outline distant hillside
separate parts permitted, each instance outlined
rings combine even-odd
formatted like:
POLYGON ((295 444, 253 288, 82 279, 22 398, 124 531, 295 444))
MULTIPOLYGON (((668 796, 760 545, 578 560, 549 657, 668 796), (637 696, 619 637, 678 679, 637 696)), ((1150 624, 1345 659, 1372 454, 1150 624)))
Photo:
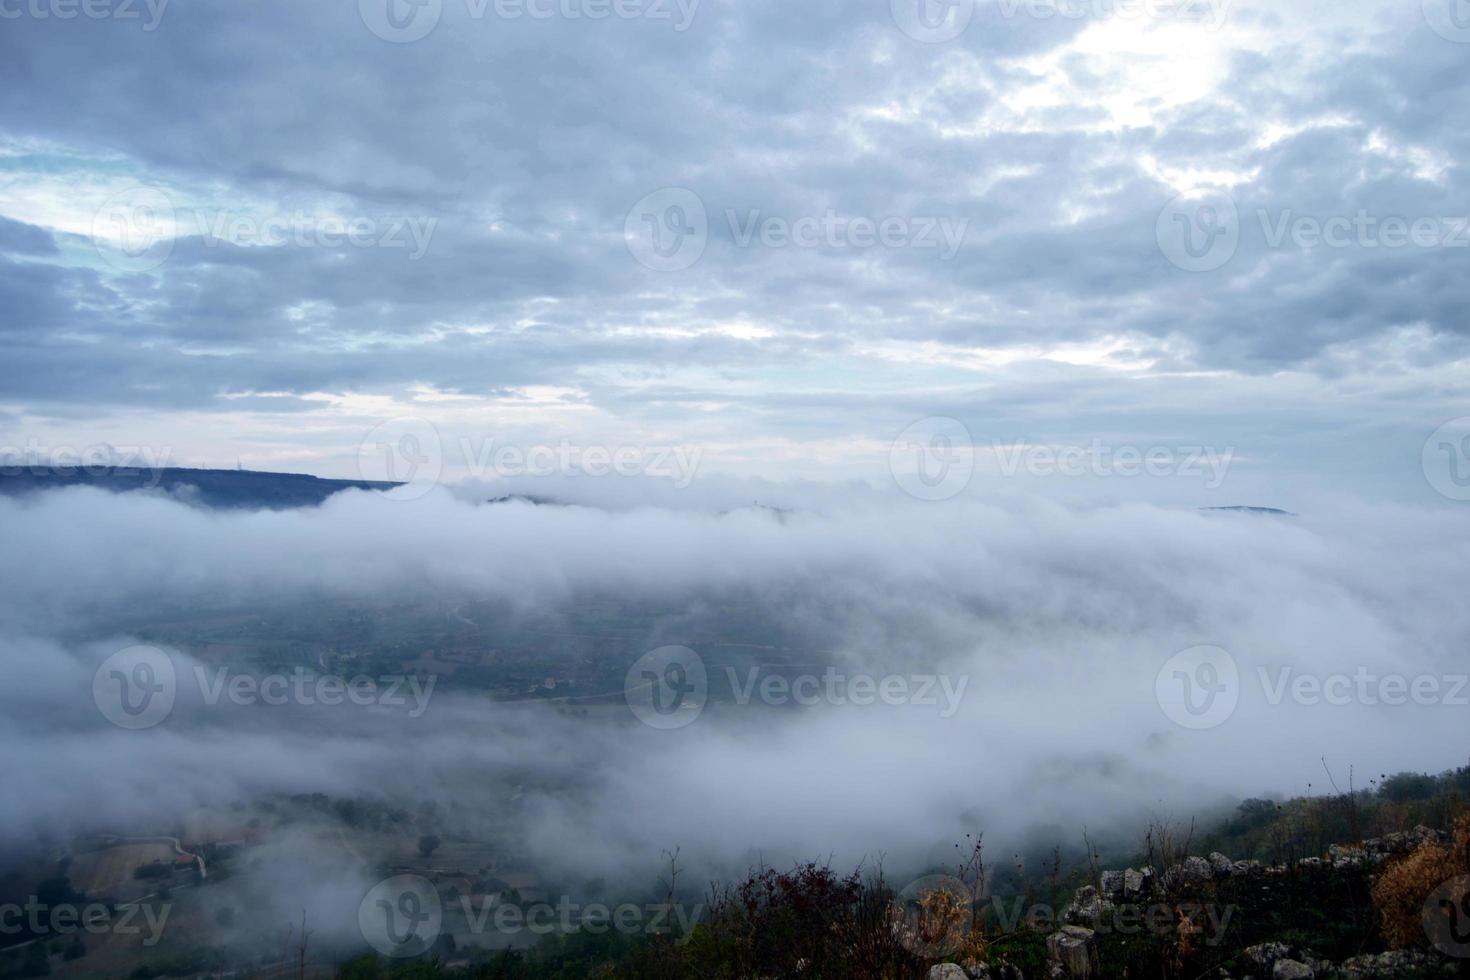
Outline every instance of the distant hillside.
POLYGON ((219 509, 283 509, 317 506, 333 494, 347 489, 388 490, 397 485, 385 482, 324 479, 309 475, 250 471, 171 468, 154 471, 143 469, 114 469, 90 473, 82 469, 56 469, 36 467, 16 473, 14 469, 0 468, 0 495, 16 496, 75 486, 89 486, 117 493, 149 490, 181 495, 203 506, 219 509))

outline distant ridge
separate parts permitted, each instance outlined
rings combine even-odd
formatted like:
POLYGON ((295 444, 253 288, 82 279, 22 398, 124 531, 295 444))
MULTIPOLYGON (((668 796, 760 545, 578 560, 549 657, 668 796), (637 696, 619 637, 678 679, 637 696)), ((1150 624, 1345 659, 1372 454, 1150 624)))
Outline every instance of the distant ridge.
POLYGON ((349 489, 384 491, 394 488, 396 483, 359 480, 324 479, 312 475, 241 470, 170 468, 158 469, 113 467, 90 472, 82 468, 65 468, 38 465, 0 467, 0 495, 17 496, 83 485, 115 493, 155 490, 188 497, 192 502, 214 509, 286 509, 317 506, 334 494, 349 489))
POLYGON ((515 493, 487 499, 485 503, 492 505, 510 503, 525 503, 534 506, 563 507, 568 505, 554 498, 545 496, 519 493, 515 493))
POLYGON ((1295 513, 1275 508, 1255 506, 1238 506, 1210 507, 1203 507, 1198 509, 1203 512, 1225 512, 1246 513, 1264 515, 1296 517, 1295 513))

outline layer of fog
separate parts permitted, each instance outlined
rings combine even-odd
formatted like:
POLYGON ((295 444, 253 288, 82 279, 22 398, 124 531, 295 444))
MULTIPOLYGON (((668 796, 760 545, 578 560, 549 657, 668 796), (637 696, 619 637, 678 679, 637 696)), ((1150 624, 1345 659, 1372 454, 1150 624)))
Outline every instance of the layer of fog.
MULTIPOLYGON (((352 491, 314 510, 216 514, 157 497, 74 490, 0 503, 7 558, 0 566, 0 737, 0 833, 7 850, 76 828, 155 833, 192 807, 289 792, 399 796, 440 802, 458 829, 521 840, 527 862, 566 878, 656 875, 660 849, 680 847, 685 864, 706 872, 829 855, 846 865, 882 853, 895 869, 920 869, 972 830, 1015 842, 1037 827, 1058 835, 1137 826, 1152 813, 1184 818, 1228 799, 1325 787, 1322 756, 1341 783, 1402 769, 1435 770, 1465 763, 1465 706, 1269 704, 1257 679, 1258 666, 1324 675, 1357 671, 1441 677, 1465 673, 1470 610, 1463 597, 1470 514, 1349 506, 1287 519, 1127 506, 1076 511, 1045 504, 929 504, 828 494, 795 511, 475 505, 440 491, 410 503, 352 491), (147 731, 122 731, 101 718, 91 696, 92 673, 107 655, 137 640, 116 626, 120 616, 219 597, 264 611, 321 597, 400 602, 426 596, 499 600, 517 609, 554 611, 609 592, 677 608, 737 593, 825 640, 849 671, 938 673, 968 680, 952 718, 932 706, 829 706, 787 711, 714 704, 688 728, 660 732, 615 709, 576 719, 545 705, 498 705, 481 696, 439 689, 422 716, 374 707, 204 705, 186 693, 168 721, 147 731), (1176 725, 1158 705, 1154 680, 1171 655, 1202 643, 1222 646, 1241 664, 1241 705, 1220 727, 1195 732, 1176 725), (524 790, 513 812, 503 805, 512 783, 524 790)), ((647 643, 680 643, 666 628, 647 643)), ((192 651, 171 651, 185 670, 192 651)))

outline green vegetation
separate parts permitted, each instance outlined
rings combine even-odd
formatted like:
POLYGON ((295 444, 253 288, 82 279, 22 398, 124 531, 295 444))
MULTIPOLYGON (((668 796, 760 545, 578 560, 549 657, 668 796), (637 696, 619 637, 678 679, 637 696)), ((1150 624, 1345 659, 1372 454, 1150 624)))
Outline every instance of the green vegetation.
POLYGON ((1237 859, 1255 859, 1270 863, 1286 863, 1302 857, 1324 855, 1333 844, 1349 844, 1422 825, 1449 831, 1458 812, 1470 795, 1470 766, 1435 775, 1408 773, 1380 776, 1363 789, 1353 788, 1326 796, 1310 796, 1282 802, 1254 799, 1241 803, 1231 817, 1199 839, 1199 848, 1204 854, 1215 850, 1237 859))
MULTIPOLYGON (((1375 779, 1368 789, 1285 801, 1248 800, 1197 839, 1163 827, 1152 828, 1137 862, 1163 883, 1151 901, 1159 926, 1130 930, 1113 905, 1095 919, 1098 965, 1103 977, 1174 978, 1206 976, 1222 967, 1244 973, 1243 950, 1266 942, 1285 943, 1335 962, 1426 941, 1412 929, 1415 904, 1464 841, 1465 829, 1452 845, 1426 845, 1384 865, 1300 861, 1327 855, 1329 847, 1407 831, 1420 824, 1448 832, 1465 810, 1470 767, 1438 775, 1402 774, 1375 779), (1186 856, 1213 852, 1282 865, 1278 872, 1188 877, 1178 873, 1186 856), (1410 923, 1395 936, 1392 922, 1410 923)), ((344 980, 414 980, 449 976, 469 980, 568 980, 582 977, 722 980, 795 976, 844 980, 922 979, 935 962, 971 962, 1018 967, 1026 977, 1046 976, 1046 938, 1057 926, 1057 915, 1082 886, 1098 882, 1095 858, 1064 868, 1060 850, 1051 865, 1029 879, 1019 870, 1004 877, 1014 891, 978 900, 933 891, 919 900, 919 919, 903 918, 903 906, 878 869, 843 876, 825 866, 809 863, 784 872, 760 868, 734 887, 714 891, 708 916, 687 937, 572 934, 552 937, 526 953, 505 952, 451 964, 439 958, 399 964, 367 955, 346 963, 338 974, 344 980), (1033 919, 1014 913, 1030 909, 1048 912, 1033 919)), ((978 838, 968 859, 956 869, 938 869, 969 885, 987 879, 978 838)))

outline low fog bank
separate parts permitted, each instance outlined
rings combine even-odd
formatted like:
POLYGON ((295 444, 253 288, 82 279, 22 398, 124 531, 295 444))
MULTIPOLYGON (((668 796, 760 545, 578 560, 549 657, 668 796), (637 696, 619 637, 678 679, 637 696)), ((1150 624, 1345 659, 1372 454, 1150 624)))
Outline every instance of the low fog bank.
MULTIPOLYGON (((947 857, 966 831, 1017 843, 1038 827, 1063 835, 1134 828, 1152 813, 1186 818, 1229 799, 1324 786, 1323 755, 1338 779, 1464 765, 1466 708, 1455 703, 1272 703, 1269 688, 1283 668, 1320 677, 1359 672, 1440 678, 1444 695, 1467 668, 1470 610, 1463 598, 1470 515, 1342 505, 1293 519, 1130 506, 1073 510, 1042 503, 929 505, 826 493, 786 510, 481 506, 441 491, 408 503, 353 491, 312 510, 216 514, 155 497, 74 490, 0 503, 9 559, 0 566, 0 656, 3 660, 0 832, 5 848, 73 830, 153 831, 195 806, 307 792, 436 802, 448 830, 516 838, 535 862, 567 878, 656 875, 660 848, 679 847, 689 868, 716 873, 827 855, 846 864, 881 853, 898 873, 947 857), (615 704, 582 718, 550 704, 510 705, 444 686, 418 714, 400 707, 205 704, 186 684, 169 719, 147 731, 123 731, 100 716, 92 697, 92 674, 108 655, 139 640, 131 625, 140 612, 222 600, 270 611, 318 597, 398 604, 431 597, 491 599, 520 610, 553 612, 608 593, 670 610, 646 644, 678 643, 678 611, 737 594, 763 616, 792 621, 851 674, 938 674, 965 687, 949 714, 938 704, 817 705, 791 710, 713 702, 687 727, 658 731, 615 704), (1203 643, 1225 649, 1239 666, 1238 707, 1216 726, 1195 730, 1177 723, 1155 686, 1170 657, 1203 643)), ((172 649, 181 673, 199 665, 197 650, 172 649)), ((619 677, 645 649, 634 646, 616 667, 619 677)))

